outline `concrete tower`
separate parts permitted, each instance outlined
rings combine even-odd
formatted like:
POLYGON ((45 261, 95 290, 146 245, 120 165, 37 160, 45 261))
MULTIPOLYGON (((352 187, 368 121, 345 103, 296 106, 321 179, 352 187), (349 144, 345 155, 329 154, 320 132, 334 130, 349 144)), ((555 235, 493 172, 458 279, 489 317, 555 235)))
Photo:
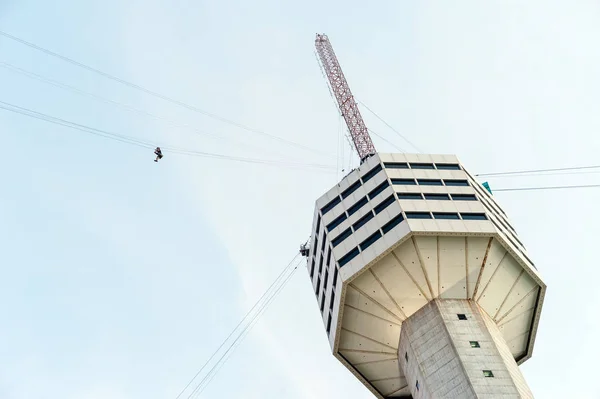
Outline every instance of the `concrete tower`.
POLYGON ((394 154, 377 153, 369 156, 354 170, 316 202, 307 267, 333 354, 378 398, 529 398, 533 396, 517 366, 531 357, 546 287, 506 215, 489 192, 472 177, 454 155, 394 154))

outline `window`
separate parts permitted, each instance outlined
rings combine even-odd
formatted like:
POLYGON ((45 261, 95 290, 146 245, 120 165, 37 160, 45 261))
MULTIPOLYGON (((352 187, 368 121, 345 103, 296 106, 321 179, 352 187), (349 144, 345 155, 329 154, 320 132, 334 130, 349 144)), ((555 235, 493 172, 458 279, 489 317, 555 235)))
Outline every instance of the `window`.
POLYGON ((345 240, 347 238, 352 234, 351 228, 350 227, 348 228, 337 236, 337 237, 332 240, 332 244, 334 248, 335 247, 345 240))
POLYGON ((358 181, 351 185, 345 190, 343 191, 341 195, 343 199, 347 198, 349 196, 361 186, 361 183, 359 179, 358 181))
POLYGON ((419 391, 419 383, 417 379, 416 384, 416 390, 419 391))
POLYGON ((316 266, 315 262, 315 258, 313 256, 312 262, 310 275, 312 280, 313 276, 314 278, 315 264, 316 266))
POLYGON ((316 229, 315 231, 315 235, 318 236, 319 234, 320 227, 321 221, 321 217, 319 214, 317 221, 316 229))
POLYGON ((416 181, 413 179, 396 178, 392 178, 391 181, 393 185, 416 185, 416 181))
POLYGON ((458 213, 440 212, 435 212, 434 211, 433 216, 435 219, 454 220, 460 220, 458 213))
POLYGON ((448 186, 469 186, 469 184, 467 180, 444 180, 445 185, 448 186))
POLYGON ((385 190, 389 185, 389 184, 386 180, 370 192, 369 193, 368 195, 370 199, 372 199, 379 194, 385 190))
POLYGON ((316 288, 316 292, 315 292, 318 296, 318 294, 320 290, 320 288, 321 280, 319 275, 317 282, 316 288))
POLYGON ((353 259, 359 254, 359 250, 358 247, 356 247, 353 249, 345 255, 339 260, 339 266, 342 267, 353 259))
POLYGON ((358 211, 361 207, 365 205, 368 201, 367 197, 364 197, 361 199, 349 208, 348 209, 348 215, 351 215, 358 211))
POLYGON ((423 198, 421 194, 419 193, 397 193, 398 198, 401 200, 422 200, 423 198))
POLYGON ((433 164, 425 163, 410 163, 411 170, 412 169, 435 169, 434 165, 433 164))
POLYGON ((344 221, 347 217, 345 213, 343 213, 343 214, 339 216, 326 226, 327 231, 331 231, 332 230, 344 221))
POLYGON ((450 200, 450 198, 448 194, 435 194, 431 193, 433 194, 424 194, 425 199, 428 200, 450 200))
POLYGON ((531 259, 522 251, 520 251, 521 253, 525 258, 526 259, 530 262, 533 267, 537 269, 531 259))
POLYGON ((461 216, 463 220, 487 220, 487 218, 485 214, 483 213, 461 213, 461 216))
POLYGON ((408 362, 408 355, 406 351, 405 354, 405 361, 408 362))
POLYGON ((338 268, 336 267, 334 267, 334 272, 332 284, 334 288, 336 287, 338 275, 338 268))
POLYGON ((324 254, 326 242, 327 242, 326 239, 326 235, 324 232, 324 235, 321 247, 321 252, 324 254))
POLYGON ((461 320, 467 320, 467 318, 465 314, 457 314, 458 319, 461 320))
POLYGON ((329 276, 328 274, 328 270, 327 269, 325 270, 324 281, 323 290, 325 291, 327 289, 329 276))
POLYGON ((480 345, 478 341, 470 341, 470 344, 471 348, 480 348, 480 345))
POLYGON ((360 245, 360 246, 361 251, 364 251, 375 242, 380 238, 382 237, 382 235, 378 229, 376 232, 363 241, 360 245))
POLYGON ((339 196, 336 196, 336 197, 322 208, 321 207, 321 211, 323 215, 325 214, 332 209, 341 202, 341 200, 339 196))
POLYGON ((335 291, 332 291, 330 300, 330 304, 329 309, 332 310, 333 308, 335 297, 335 291))
POLYGON ((364 216, 356 222, 353 226, 354 230, 356 231, 374 217, 373 213, 372 211, 368 211, 370 212, 364 216))
POLYGON ((391 204, 394 202, 395 202, 395 198, 393 195, 393 194, 384 200, 374 208, 375 213, 378 214, 381 212, 391 204))
POLYGON ((331 312, 328 317, 327 327, 326 332, 327 330, 327 334, 329 334, 331 329, 332 317, 331 312))
POLYGON ((443 184, 441 180, 437 179, 418 179, 418 183, 419 185, 430 186, 442 186, 443 184))
POLYGON ((325 298, 325 291, 324 289, 321 296, 320 309, 320 310, 322 314, 324 310, 325 298))
POLYGON ((483 370, 483 373, 484 377, 494 377, 493 372, 490 370, 483 370))
POLYGON ((404 219, 401 213, 387 223, 382 227, 382 230, 384 234, 388 233, 389 231, 399 224, 404 220, 404 219))
POLYGON ((406 212, 406 215, 407 219, 432 219, 431 214, 428 212, 406 212))
POLYGON ((408 169, 408 165, 407 163, 397 162, 387 162, 383 164, 385 168, 394 169, 408 169))
POLYGON ((365 183, 373 177, 380 171, 382 170, 382 168, 381 164, 379 164, 376 166, 368 172, 362 177, 363 184, 365 183))
POLYGON ((477 199, 475 195, 471 194, 452 194, 452 199, 456 201, 477 201, 477 199))
POLYGON ((330 248, 332 247, 328 248, 328 253, 326 265, 328 269, 329 268, 331 256, 332 248, 330 248))
POLYGON ((321 275, 323 267, 323 263, 324 259, 322 255, 320 258, 318 274, 321 275))
POLYGON ((436 166, 438 170, 461 170, 460 166, 457 164, 441 163, 436 163, 436 166))

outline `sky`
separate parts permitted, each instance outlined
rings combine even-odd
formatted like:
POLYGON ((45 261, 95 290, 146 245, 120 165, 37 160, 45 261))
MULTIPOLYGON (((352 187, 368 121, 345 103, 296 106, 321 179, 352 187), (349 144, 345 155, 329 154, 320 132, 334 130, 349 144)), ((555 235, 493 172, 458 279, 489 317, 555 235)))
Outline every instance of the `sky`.
MULTIPOLYGON (((307 147, 303 148, 211 118, 122 85, 0 36, 0 61, 118 102, 119 107, 24 76, 0 65, 0 100, 100 129, 180 148, 244 157, 331 166, 325 171, 307 167, 293 168, 169 154, 154 164, 152 151, 0 110, 0 137, 2 141, 0 207, 0 321, 0 398, 9 399, 41 397, 52 399, 173 399, 297 252, 310 233, 315 200, 358 163, 342 135, 344 128, 314 56, 314 34, 328 33, 355 96, 426 153, 456 153, 472 174, 596 164, 600 145, 600 73, 600 3, 593 1, 371 1, 202 1, 180 0, 82 1, 0 0, 0 30, 226 119, 307 147), (125 109, 124 104, 161 117, 156 119, 125 109)), ((533 357, 520 367, 537 398, 600 398, 596 375, 600 331, 598 278, 600 273, 591 252, 597 240, 599 189, 549 191, 497 192, 496 199, 504 207, 548 286, 533 357)), ((309 278, 303 266, 203 393, 201 398, 369 398, 373 397, 331 354, 309 278)), ((597 174, 489 179, 492 188, 599 183, 597 174)), ((388 141, 373 137, 380 152, 416 149, 363 108, 366 124, 388 141)))

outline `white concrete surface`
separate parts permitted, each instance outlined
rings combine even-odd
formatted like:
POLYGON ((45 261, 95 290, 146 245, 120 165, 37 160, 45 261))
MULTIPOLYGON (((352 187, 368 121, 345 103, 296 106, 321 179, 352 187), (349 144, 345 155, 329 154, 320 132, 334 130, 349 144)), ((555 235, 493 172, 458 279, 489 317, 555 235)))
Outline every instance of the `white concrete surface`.
POLYGON ((332 351, 337 358, 378 397, 410 397, 410 391, 396 355, 403 322, 435 298, 473 300, 496 324, 514 361, 520 364, 531 356, 546 287, 503 210, 453 155, 399 154, 375 154, 316 201, 311 248, 307 265, 322 317, 332 351), (400 184, 395 179, 438 179, 442 185, 400 184), (407 218, 407 212, 424 212, 434 216, 430 219, 407 218), (439 212, 460 215, 455 219, 434 218, 439 212), (448 199, 425 199, 424 194, 446 194, 448 199), (401 193, 416 193, 421 199, 402 199, 401 193), (468 214, 485 214, 485 220, 468 220, 468 214), (430 169, 413 168, 415 162, 431 164, 430 169), (473 200, 460 200, 453 195, 473 195, 473 200), (334 246, 334 240, 347 231, 348 236, 334 246), (451 185, 451 180, 462 180, 468 183, 462 186, 451 185), (442 165, 457 164, 456 170, 440 169, 442 165), (391 167, 390 162, 406 163, 406 168, 391 167), (364 241, 373 236, 379 237, 367 247, 364 241), (357 254, 348 263, 342 263, 345 257, 353 253, 357 254), (392 228, 386 228, 391 220, 402 220, 392 228), (373 195, 368 195, 382 184, 386 186, 373 195), (339 217, 341 221, 337 226, 327 226, 339 217), (360 223, 369 214, 373 215, 367 222, 360 223), (328 209, 324 208, 333 201, 335 205, 328 209), (364 198, 363 206, 355 206, 364 198))
POLYGON ((505 399, 534 398, 496 324, 475 302, 469 300, 437 299, 430 302, 403 322, 398 353, 399 361, 414 399, 459 399, 480 398, 490 399, 501 398, 505 399), (459 319, 458 314, 465 316, 466 320, 459 319), (487 377, 484 372, 492 373, 487 377))

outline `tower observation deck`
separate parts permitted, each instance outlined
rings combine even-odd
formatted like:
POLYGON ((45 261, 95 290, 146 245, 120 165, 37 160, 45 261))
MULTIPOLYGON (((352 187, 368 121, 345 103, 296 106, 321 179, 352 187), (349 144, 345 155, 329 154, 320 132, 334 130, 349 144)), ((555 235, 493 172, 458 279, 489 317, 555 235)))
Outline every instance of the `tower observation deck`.
POLYGON ((517 366, 531 357, 546 287, 504 212, 487 190, 474 179, 454 155, 397 154, 375 153, 316 201, 307 267, 333 354, 346 367, 378 398, 534 398, 517 366))
POLYGON ((481 398, 534 398, 518 366, 531 357, 546 287, 504 212, 487 189, 478 183, 454 155, 398 154, 377 153, 334 51, 326 35, 317 34, 315 44, 322 66, 362 164, 316 201, 310 247, 302 246, 301 253, 308 258, 307 267, 333 354, 378 398, 458 399, 481 398))

